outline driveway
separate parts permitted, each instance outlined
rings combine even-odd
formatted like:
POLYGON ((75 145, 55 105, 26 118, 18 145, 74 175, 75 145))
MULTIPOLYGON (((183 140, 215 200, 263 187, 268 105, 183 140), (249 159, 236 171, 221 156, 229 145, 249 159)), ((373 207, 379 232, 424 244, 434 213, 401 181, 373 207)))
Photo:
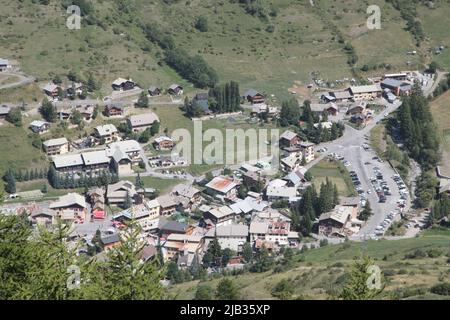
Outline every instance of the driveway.
POLYGON ((35 80, 35 78, 21 73, 9 72, 2 72, 1 74, 3 75, 16 77, 20 78, 16 82, 2 85, 0 85, 0 89, 5 89, 17 87, 25 85, 31 83, 35 80))

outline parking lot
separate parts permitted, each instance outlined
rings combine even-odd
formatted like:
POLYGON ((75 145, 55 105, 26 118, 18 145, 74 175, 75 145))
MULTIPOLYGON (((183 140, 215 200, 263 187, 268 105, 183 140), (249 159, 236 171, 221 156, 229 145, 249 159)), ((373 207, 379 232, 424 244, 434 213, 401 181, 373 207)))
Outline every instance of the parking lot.
POLYGON ((328 155, 343 162, 349 172, 358 194, 360 198, 360 206, 362 207, 369 201, 374 214, 362 228, 356 237, 359 238, 369 235, 374 237, 383 235, 393 221, 400 219, 400 213, 407 207, 408 193, 406 186, 398 174, 392 168, 388 163, 379 158, 373 150, 365 143, 358 145, 352 145, 347 148, 350 152, 346 152, 342 145, 342 152, 335 152, 328 155))

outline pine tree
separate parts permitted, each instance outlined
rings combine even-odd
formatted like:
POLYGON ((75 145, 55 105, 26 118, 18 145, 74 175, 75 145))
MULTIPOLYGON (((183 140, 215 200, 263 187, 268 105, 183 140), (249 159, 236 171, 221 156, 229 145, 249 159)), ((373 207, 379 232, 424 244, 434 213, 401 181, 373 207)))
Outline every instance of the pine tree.
POLYGON ((253 250, 251 245, 249 242, 245 242, 243 246, 242 253, 242 255, 244 259, 247 263, 252 261, 253 255, 253 250))
POLYGON ((127 192, 127 193, 125 201, 123 205, 124 210, 125 209, 127 209, 131 208, 132 204, 132 200, 130 195, 128 191, 127 192))
POLYGON ((55 106, 50 102, 49 102, 47 98, 45 97, 42 102, 41 106, 39 110, 42 115, 44 118, 46 120, 50 122, 55 122, 57 119, 57 111, 55 106))
POLYGON ((16 193, 16 180, 13 173, 11 169, 9 169, 6 173, 4 177, 4 179, 6 183, 5 187, 5 191, 11 194, 16 193))
POLYGON ((148 108, 149 106, 149 99, 145 91, 142 91, 140 95, 136 104, 137 107, 144 108, 148 108))
POLYGON ((163 273, 156 259, 146 263, 141 263, 140 256, 145 245, 140 238, 141 229, 137 223, 133 221, 127 225, 121 241, 121 245, 109 251, 107 255, 108 259, 104 275, 103 293, 106 295, 102 298, 117 300, 159 300, 165 298, 165 292, 160 282, 163 278, 163 273))
POLYGON ((367 221, 372 214, 373 214, 372 211, 369 200, 367 201, 363 209, 359 214, 358 217, 359 220, 367 221))
POLYGON ((216 290, 216 298, 219 300, 237 300, 239 297, 239 293, 237 288, 234 284, 233 281, 227 278, 223 278, 219 283, 216 290))
POLYGON ((338 205, 340 201, 339 198, 339 194, 338 189, 336 184, 334 184, 333 187, 333 202, 334 206, 338 205))
POLYGON ((212 300, 213 296, 213 291, 211 287, 207 285, 203 284, 198 284, 197 287, 194 300, 212 300))
MULTIPOLYGON (((358 261, 355 261, 350 272, 348 274, 348 279, 342 291, 339 295, 339 299, 350 300, 366 300, 377 299, 380 295, 384 289, 384 284, 378 289, 371 288, 368 284, 371 273, 368 272, 370 266, 374 265, 374 261, 367 256, 358 261)), ((380 283, 381 285, 381 278, 380 283)))

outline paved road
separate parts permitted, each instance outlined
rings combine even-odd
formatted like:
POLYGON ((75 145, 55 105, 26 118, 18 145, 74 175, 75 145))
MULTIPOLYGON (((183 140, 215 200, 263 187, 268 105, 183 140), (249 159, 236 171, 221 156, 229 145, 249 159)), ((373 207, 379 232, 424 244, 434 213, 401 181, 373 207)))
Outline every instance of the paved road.
POLYGON ((35 78, 21 73, 7 72, 3 72, 0 74, 10 76, 14 76, 19 78, 19 80, 13 83, 6 84, 2 85, 0 85, 0 89, 4 89, 17 87, 25 85, 31 83, 35 80, 35 78))

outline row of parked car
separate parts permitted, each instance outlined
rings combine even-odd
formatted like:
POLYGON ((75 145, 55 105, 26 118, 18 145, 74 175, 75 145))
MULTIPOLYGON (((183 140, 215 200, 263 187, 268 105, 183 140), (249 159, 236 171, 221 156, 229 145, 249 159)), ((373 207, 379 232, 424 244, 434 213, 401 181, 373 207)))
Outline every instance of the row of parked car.
POLYGON ((396 183, 399 189, 400 197, 400 198, 397 202, 400 208, 404 208, 406 205, 406 203, 408 195, 408 191, 406 186, 399 174, 395 174, 392 178, 396 183))
POLYGON ((378 167, 374 167, 373 169, 375 177, 371 177, 371 182, 373 187, 376 192, 379 199, 379 202, 383 203, 387 201, 387 196, 391 196, 391 191, 386 181, 384 180, 383 175, 380 168, 378 167))
POLYGON ((387 230, 394 219, 400 212, 397 210, 395 211, 391 211, 381 223, 377 226, 375 230, 375 234, 379 236, 384 234, 386 230, 387 230))
POLYGON ((360 198, 360 203, 362 207, 366 205, 367 199, 364 191, 362 187, 361 186, 361 182, 356 172, 352 170, 352 171, 349 172, 350 178, 351 176, 352 181, 355 186, 356 191, 357 191, 360 198))

